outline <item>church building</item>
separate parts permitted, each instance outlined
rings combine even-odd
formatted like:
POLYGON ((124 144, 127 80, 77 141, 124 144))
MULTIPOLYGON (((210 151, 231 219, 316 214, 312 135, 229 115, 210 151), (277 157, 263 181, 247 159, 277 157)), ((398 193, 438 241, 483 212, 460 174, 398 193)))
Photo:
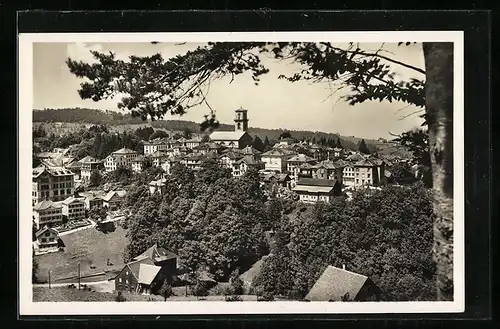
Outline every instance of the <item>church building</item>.
POLYGON ((235 126, 234 131, 214 131, 210 136, 211 141, 224 146, 232 148, 237 148, 242 149, 248 146, 252 145, 253 138, 247 133, 248 127, 248 121, 247 110, 240 108, 235 111, 235 120, 234 118, 235 126))

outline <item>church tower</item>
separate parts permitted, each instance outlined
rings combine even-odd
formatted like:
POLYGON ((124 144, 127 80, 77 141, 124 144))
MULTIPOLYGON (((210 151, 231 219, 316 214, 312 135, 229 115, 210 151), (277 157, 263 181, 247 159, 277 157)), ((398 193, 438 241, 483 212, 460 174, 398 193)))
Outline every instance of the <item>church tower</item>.
POLYGON ((235 132, 246 132, 248 129, 248 123, 247 110, 244 109, 240 107, 240 109, 235 110, 235 120, 234 118, 235 126, 235 132))

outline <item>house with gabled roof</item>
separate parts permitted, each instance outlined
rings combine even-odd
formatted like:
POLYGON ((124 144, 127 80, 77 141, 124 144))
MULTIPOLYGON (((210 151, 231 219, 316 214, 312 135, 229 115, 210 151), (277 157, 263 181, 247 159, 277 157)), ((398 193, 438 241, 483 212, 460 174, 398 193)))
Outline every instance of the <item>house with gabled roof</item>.
POLYGON ((125 195, 126 195, 126 191, 124 190, 112 190, 114 191, 109 191, 107 194, 102 197, 103 201, 103 206, 107 208, 112 211, 117 209, 123 204, 125 195))
POLYGON ((171 140, 164 138, 156 138, 156 139, 148 141, 143 142, 144 148, 144 155, 147 156, 159 151, 162 152, 166 151, 168 148, 172 146, 172 140, 171 140))
POLYGON ((250 156, 243 156, 242 158, 236 161, 233 165, 233 171, 232 173, 234 177, 239 177, 243 175, 247 172, 249 168, 253 168, 257 170, 265 169, 264 168, 265 166, 263 162, 255 159, 254 157, 250 156))
POLYGON ((138 157, 139 153, 133 150, 127 148, 123 148, 116 151, 111 154, 104 160, 104 164, 106 172, 110 172, 114 171, 120 166, 131 168, 132 164, 132 161, 138 157))
POLYGON ((50 167, 43 165, 33 168, 32 175, 32 205, 47 199, 55 201, 60 201, 74 194, 74 173, 67 169, 62 167, 50 167))
POLYGON ((298 154, 294 156, 287 160, 287 170, 290 174, 292 178, 292 186, 296 185, 297 182, 299 177, 300 171, 300 167, 305 164, 313 165, 317 162, 316 161, 315 159, 307 155, 303 154, 298 154))
POLYGON ((198 137, 194 137, 187 140, 186 139, 185 146, 187 147, 191 149, 192 149, 201 144, 202 140, 202 139, 198 137))
POLYGON ((278 173, 283 173, 287 171, 287 161, 295 155, 296 152, 282 148, 276 148, 262 154, 261 157, 262 160, 265 164, 265 169, 269 171, 280 172, 278 173))
POLYGON ((371 157, 367 157, 353 164, 355 176, 354 187, 369 186, 379 186, 385 184, 385 164, 382 160, 371 157))
POLYGON ((251 146, 247 146, 241 150, 241 153, 245 156, 250 156, 256 160, 258 161, 261 160, 261 154, 263 153, 256 149, 251 146))
POLYGON ((339 163, 333 162, 330 160, 325 160, 320 162, 313 166, 313 178, 321 179, 325 179, 336 180, 342 183, 343 170, 343 166, 339 163))
POLYGON ((59 245, 59 232, 55 229, 48 226, 45 226, 38 231, 37 231, 35 235, 36 239, 36 243, 38 251, 47 251, 53 249, 58 249, 59 245))
POLYGON ((149 294, 155 294, 165 280, 171 285, 176 280, 177 272, 177 255, 170 251, 164 248, 159 247, 155 244, 138 256, 134 257, 131 261, 125 265, 115 278, 115 290, 149 294))
POLYGON ((149 190, 151 195, 158 193, 163 194, 165 191, 166 182, 166 178, 162 177, 162 178, 155 180, 151 181, 148 186, 149 186, 149 190))
POLYGON ((315 283, 306 296, 304 300, 313 301, 376 301, 380 300, 381 289, 370 279, 366 276, 329 265, 315 283))
POLYGON ((291 190, 299 195, 299 200, 306 203, 326 202, 330 202, 334 197, 341 195, 341 181, 324 179, 304 178, 299 178, 296 186, 291 190))
POLYGON ((138 156, 131 160, 131 168, 134 172, 138 173, 142 172, 145 166, 146 160, 146 158, 142 155, 138 155, 138 156))
POLYGON ((84 181, 89 181, 91 176, 94 172, 98 172, 103 166, 103 162, 90 156, 87 156, 77 162, 81 164, 80 165, 81 179, 84 181))
POLYGON ((85 198, 78 195, 74 195, 69 197, 66 199, 60 202, 62 209, 62 214, 67 217, 69 221, 82 219, 86 217, 85 214, 86 206, 85 202, 85 198))

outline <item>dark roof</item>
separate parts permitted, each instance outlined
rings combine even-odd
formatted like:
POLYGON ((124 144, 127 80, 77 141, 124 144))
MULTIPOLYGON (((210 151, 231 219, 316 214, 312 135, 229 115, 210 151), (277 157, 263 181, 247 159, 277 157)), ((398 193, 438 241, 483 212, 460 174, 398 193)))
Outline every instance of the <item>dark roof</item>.
POLYGON ((334 180, 323 179, 303 178, 299 178, 297 185, 316 186, 332 187, 335 185, 336 181, 334 180))
POLYGON ((164 248, 159 247, 155 244, 147 250, 142 254, 134 258, 135 259, 139 259, 145 257, 147 257, 151 259, 155 262, 160 262, 165 260, 172 259, 177 257, 177 255, 170 251, 164 248))
POLYGON ((315 301, 341 301, 344 296, 348 294, 350 300, 354 300, 368 279, 366 276, 338 268, 332 266, 328 266, 320 277, 313 286, 305 298, 306 300, 315 301))

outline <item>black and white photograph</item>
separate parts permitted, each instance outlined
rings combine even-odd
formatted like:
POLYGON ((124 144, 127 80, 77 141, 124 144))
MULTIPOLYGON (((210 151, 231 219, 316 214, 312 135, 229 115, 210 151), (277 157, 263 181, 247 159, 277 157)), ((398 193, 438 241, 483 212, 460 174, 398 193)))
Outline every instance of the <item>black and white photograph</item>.
POLYGON ((19 96, 19 229, 21 313, 31 315, 86 314, 391 313, 464 311, 463 40, 462 32, 435 32, 183 33, 103 33, 19 34, 20 87, 19 96))

